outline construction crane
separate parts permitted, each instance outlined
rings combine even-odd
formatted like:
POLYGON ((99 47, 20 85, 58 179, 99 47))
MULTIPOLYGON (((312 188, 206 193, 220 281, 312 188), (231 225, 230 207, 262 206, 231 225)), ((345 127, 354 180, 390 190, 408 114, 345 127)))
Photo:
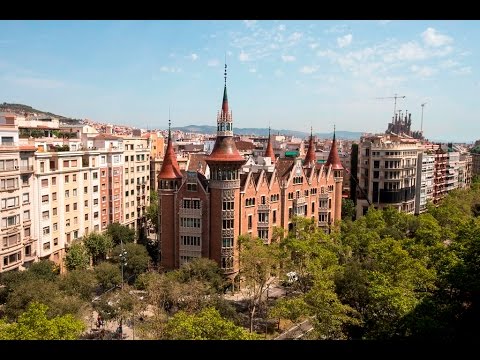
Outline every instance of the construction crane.
POLYGON ((398 98, 404 98, 407 96, 401 96, 397 94, 393 94, 395 95, 392 97, 379 97, 375 99, 394 99, 394 113, 393 113, 395 117, 396 111, 396 103, 398 98))
POLYGON ((421 104, 422 109, 421 118, 421 131, 423 135, 423 114, 424 106, 428 103, 426 102, 421 104))

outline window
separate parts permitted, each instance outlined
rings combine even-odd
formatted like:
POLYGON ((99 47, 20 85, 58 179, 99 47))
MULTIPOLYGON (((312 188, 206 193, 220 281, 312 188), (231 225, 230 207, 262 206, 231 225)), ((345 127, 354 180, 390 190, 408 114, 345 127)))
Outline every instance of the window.
POLYGON ((48 179, 42 179, 41 183, 42 187, 48 187, 48 179))
POLYGON ((54 238, 53 240, 53 244, 54 246, 58 246, 58 238, 54 238))
POLYGON ((84 180, 87 180, 88 178, 88 174, 86 173, 84 173, 84 180))
POLYGON ((102 199, 102 203, 105 203, 106 201, 106 196, 103 196, 102 199))
POLYGON ((253 215, 248 215, 248 230, 251 230, 253 225, 252 222, 253 224, 253 215))
POLYGON ((70 225, 70 219, 66 219, 66 224, 65 224, 68 228, 70 225))
POLYGON ((99 212, 94 212, 94 219, 98 219, 99 215, 99 212))
MULTIPOLYGON (((29 176, 27 175, 23 175, 21 176, 22 180, 22 185, 27 186, 29 185, 29 176)), ((52 178, 52 185, 54 185, 53 180, 52 178)))
POLYGON ((77 189, 73 189, 73 195, 74 197, 77 196, 77 189))
POLYGON ((311 213, 313 214, 315 211, 315 204, 313 201, 311 204, 311 213))
POLYGON ((262 230, 258 230, 258 237, 263 240, 268 240, 268 229, 260 229, 262 230))
POLYGON ((77 210, 77 203, 74 203, 73 205, 73 209, 74 211, 77 210))
POLYGON ((88 200, 85 200, 84 203, 84 207, 88 207, 88 200))
POLYGON ((245 201, 245 206, 247 207, 256 205, 255 204, 255 198, 247 198, 245 201))
MULTIPOLYGON (((104 170, 101 171, 101 176, 104 177, 106 176, 106 171, 104 170)), ((126 169, 126 173, 128 173, 128 169, 126 169)))
POLYGON ((73 233, 73 239, 78 239, 78 230, 74 230, 73 233))
POLYGON ((47 242, 43 243, 43 250, 49 250, 50 248, 50 244, 51 246, 50 242, 47 242))
POLYGON ((70 210, 70 206, 68 203, 65 207, 66 212, 69 212, 70 210))
POLYGON ((181 245, 186 246, 200 246, 201 244, 200 237, 198 236, 181 236, 181 245))
POLYGON ((19 197, 17 196, 15 197, 5 198, 1 200, 1 209, 6 209, 18 207, 20 205, 19 202, 19 197))
POLYGON ((42 195, 42 204, 48 204, 49 200, 49 196, 47 195, 42 195))
POLYGON ((89 216, 89 214, 85 214, 85 220, 88 220, 89 216))
POLYGON ((223 204, 223 210, 234 210, 234 202, 232 201, 224 201, 223 204))
POLYGON ((78 223, 78 217, 74 217, 74 225, 77 225, 78 223))
POLYGON ((77 181, 77 176, 78 175, 74 174, 72 176, 72 181, 75 182, 77 181))
MULTIPOLYGON (((94 207, 96 205, 98 205, 99 199, 97 198, 93 200, 94 207)), ((116 196, 118 196, 117 194, 116 196)))
POLYGON ((42 219, 44 220, 48 220, 49 218, 49 211, 43 211, 42 214, 42 219))
POLYGON ((65 175, 65 183, 69 183, 69 175, 65 175))
POLYGON ((98 172, 93 172, 93 179, 98 179, 98 172))
POLYGON ((23 212, 23 220, 25 221, 30 220, 30 210, 27 210, 23 212))
POLYGON ((58 229, 58 223, 54 223, 53 226, 53 231, 57 231, 58 229))
POLYGON ((98 192, 98 185, 95 185, 93 188, 93 192, 98 192))
POLYGON ((69 198, 69 190, 65 190, 65 198, 69 198))
MULTIPOLYGON (((29 202, 29 195, 28 193, 24 193, 22 196, 22 203, 24 204, 28 204, 29 202)), ((48 197, 47 200, 48 202, 48 197)))
POLYGON ((3 247, 10 247, 18 244, 19 242, 20 244, 20 235, 18 234, 13 234, 15 235, 5 236, 3 238, 3 247))
POLYGON ((44 227, 43 230, 43 235, 47 235, 50 234, 50 227, 48 226, 46 227, 44 227))
POLYGON ((268 213, 263 212, 259 212, 261 213, 258 213, 258 222, 259 222, 263 223, 268 222, 268 213))
POLYGON ((273 210, 272 215, 272 223, 275 224, 276 222, 276 220, 277 210, 273 210))
POLYGON ((233 248, 234 242, 233 238, 229 237, 230 238, 223 238, 222 241, 222 247, 225 248, 233 248))
POLYGON ((181 217, 180 220, 180 225, 183 227, 201 228, 201 219, 199 218, 187 218, 181 217))
POLYGON ((195 183, 187 183, 187 191, 191 191, 193 192, 197 191, 197 184, 195 183))

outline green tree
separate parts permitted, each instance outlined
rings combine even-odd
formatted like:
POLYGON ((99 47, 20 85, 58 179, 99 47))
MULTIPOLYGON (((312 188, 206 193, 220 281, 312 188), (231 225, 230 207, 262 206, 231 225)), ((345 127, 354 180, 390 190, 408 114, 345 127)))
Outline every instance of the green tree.
POLYGON ((112 237, 107 234, 102 234, 97 232, 93 232, 86 235, 83 239, 83 243, 88 252, 92 259, 93 264, 96 265, 101 260, 105 260, 106 256, 113 246, 112 237))
POLYGON ((104 291, 111 289, 113 287, 118 286, 122 283, 122 279, 121 272, 118 265, 107 262, 102 262, 94 268, 95 275, 98 282, 102 287, 104 291))
POLYGON ((92 301, 93 295, 99 284, 97 279, 93 270, 87 270, 79 269, 70 271, 61 277, 59 284, 59 288, 67 294, 74 296, 78 296, 83 299, 87 301, 92 301))
POLYGON ((38 279, 43 279, 49 281, 53 281, 57 280, 59 272, 59 268, 53 261, 47 260, 43 260, 34 263, 29 267, 28 271, 31 275, 38 279))
POLYGON ((350 199, 342 198, 342 207, 341 212, 342 216, 342 220, 353 220, 355 216, 356 212, 354 201, 350 199))
POLYGON ((182 311, 175 314, 166 324, 163 337, 164 339, 179 340, 243 340, 258 339, 259 335, 249 333, 241 327, 235 325, 233 322, 223 319, 218 311, 214 308, 206 308, 197 314, 188 314, 182 311))
POLYGON ((123 245, 118 245, 113 249, 112 254, 112 260, 120 265, 121 261, 120 256, 122 249, 126 252, 124 270, 124 278, 127 282, 131 277, 135 277, 147 270, 149 264, 150 258, 146 249, 144 245, 133 243, 127 243, 123 245))
POLYGON ((123 240, 123 243, 133 243, 135 240, 135 230, 127 226, 121 224, 117 222, 108 225, 106 233, 112 238, 114 245, 119 245, 123 240))
POLYGON ((59 289, 57 282, 48 281, 41 279, 32 278, 15 286, 9 294, 4 308, 6 316, 12 320, 17 319, 20 314, 25 311, 28 305, 32 302, 36 302, 44 304, 48 306, 48 316, 61 316, 67 314, 72 314, 80 316, 85 312, 88 305, 76 295, 68 295, 59 289))
POLYGON ((176 271, 177 278, 180 282, 187 283, 193 280, 196 280, 204 283, 216 292, 222 292, 226 286, 226 282, 223 276, 222 271, 216 262, 207 258, 197 258, 182 265, 182 267, 176 271))
POLYGON ((22 313, 16 323, 6 324, 0 320, 0 340, 77 340, 85 328, 85 324, 73 316, 69 314, 48 319, 47 314, 48 306, 33 302, 28 307, 26 311, 22 313))
POLYGON ((264 301, 264 294, 268 288, 271 277, 275 274, 279 256, 279 248, 277 243, 272 243, 266 246, 261 239, 248 236, 240 236, 238 240, 240 248, 240 275, 245 284, 244 291, 247 297, 247 301, 249 313, 250 332, 253 332, 253 323, 255 314, 258 308, 264 301))
POLYGON ((67 250, 65 258, 65 263, 67 270, 71 271, 77 269, 85 269, 89 266, 89 262, 90 258, 87 249, 83 243, 78 242, 73 244, 67 250))
POLYGON ((149 220, 149 225, 152 225, 157 233, 158 233, 159 228, 158 223, 158 207, 159 203, 158 196, 158 192, 154 190, 151 190, 150 195, 150 205, 147 207, 146 211, 146 215, 148 222, 149 220))

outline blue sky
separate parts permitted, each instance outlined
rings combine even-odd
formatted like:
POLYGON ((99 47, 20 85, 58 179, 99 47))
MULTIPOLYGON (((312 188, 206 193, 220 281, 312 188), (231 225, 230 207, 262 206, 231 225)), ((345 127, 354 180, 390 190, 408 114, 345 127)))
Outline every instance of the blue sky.
POLYGON ((303 131, 330 132, 335 124, 338 130, 383 132, 393 115, 394 99, 376 99, 380 97, 406 96, 397 100, 397 110, 407 110, 412 113, 413 129, 420 129, 421 104, 426 102, 424 109, 424 131, 427 138, 459 141, 480 139, 479 99, 480 79, 478 71, 480 43, 480 21, 390 21, 386 20, 330 21, 272 21, 193 21, 163 20, 159 21, 0 21, 0 101, 23 103, 44 110, 68 116, 147 128, 167 128, 169 105, 173 126, 194 124, 215 125, 217 112, 220 107, 223 88, 223 65, 226 52, 228 67, 228 91, 235 127, 261 127, 284 128, 303 131))

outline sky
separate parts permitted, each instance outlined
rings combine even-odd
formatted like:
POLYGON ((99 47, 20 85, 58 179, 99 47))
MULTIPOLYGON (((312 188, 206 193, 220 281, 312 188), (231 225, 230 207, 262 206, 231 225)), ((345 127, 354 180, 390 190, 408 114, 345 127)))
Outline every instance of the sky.
POLYGON ((224 82, 223 77, 225 58, 228 66, 227 84, 230 108, 233 112, 234 126, 298 130, 308 132, 331 132, 334 126, 341 131, 384 132, 394 113, 394 96, 398 96, 396 110, 412 113, 412 129, 420 130, 423 104, 423 128, 426 138, 450 141, 472 141, 480 138, 480 122, 478 110, 480 99, 480 79, 478 66, 480 59, 480 21, 364 20, 347 21, 309 20, 246 20, 46 21, 0 20, 0 102, 20 103, 61 115, 107 123, 129 125, 147 129, 165 129, 168 125, 169 107, 172 126, 201 125, 216 125, 216 115, 221 106, 224 82))

